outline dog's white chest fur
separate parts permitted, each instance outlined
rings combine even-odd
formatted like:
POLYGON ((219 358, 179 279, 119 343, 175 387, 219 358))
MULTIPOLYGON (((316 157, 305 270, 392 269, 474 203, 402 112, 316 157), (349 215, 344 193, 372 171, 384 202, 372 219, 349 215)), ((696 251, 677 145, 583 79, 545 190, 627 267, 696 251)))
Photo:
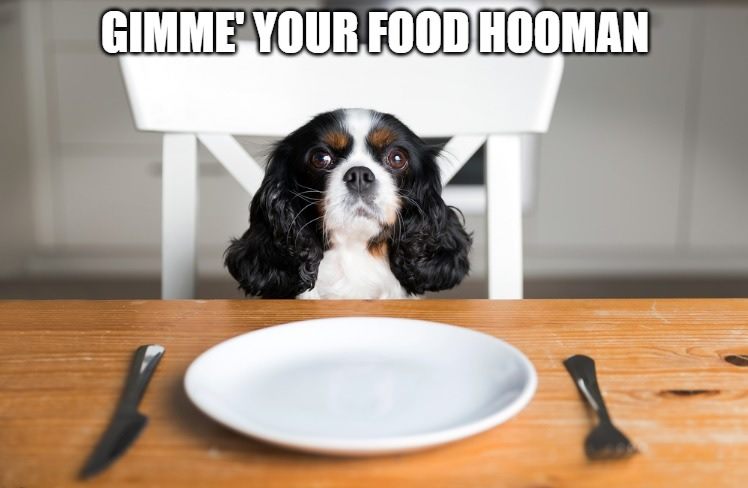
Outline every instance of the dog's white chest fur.
POLYGON ((317 280, 314 288, 299 295, 299 299, 400 299, 409 297, 393 274, 385 257, 374 256, 368 251, 366 243, 358 242, 342 242, 325 252, 319 267, 317 280))

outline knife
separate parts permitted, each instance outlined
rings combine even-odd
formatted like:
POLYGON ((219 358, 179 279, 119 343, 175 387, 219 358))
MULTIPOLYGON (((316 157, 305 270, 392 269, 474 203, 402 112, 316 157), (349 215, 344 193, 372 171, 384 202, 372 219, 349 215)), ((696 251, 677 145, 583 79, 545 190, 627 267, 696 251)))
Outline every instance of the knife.
POLYGON ((165 350, 162 345, 142 345, 135 352, 128 377, 121 397, 113 417, 108 427, 80 473, 81 478, 88 478, 98 473, 107 467, 119 457, 136 439, 147 423, 147 418, 136 410, 155 369, 165 350))

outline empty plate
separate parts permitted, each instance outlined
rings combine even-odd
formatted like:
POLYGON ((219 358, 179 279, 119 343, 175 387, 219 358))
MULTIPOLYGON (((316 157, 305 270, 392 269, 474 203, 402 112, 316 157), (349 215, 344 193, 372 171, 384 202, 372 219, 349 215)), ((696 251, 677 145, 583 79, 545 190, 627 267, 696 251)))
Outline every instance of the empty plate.
POLYGON ((185 391, 198 408, 217 421, 237 431, 273 444, 306 451, 346 455, 372 455, 419 449, 468 437, 500 424, 519 412, 531 399, 537 383, 535 370, 527 358, 512 346, 491 336, 464 328, 424 321, 392 318, 352 317, 303 321, 257 330, 220 343, 199 356, 190 366, 185 377, 185 391))

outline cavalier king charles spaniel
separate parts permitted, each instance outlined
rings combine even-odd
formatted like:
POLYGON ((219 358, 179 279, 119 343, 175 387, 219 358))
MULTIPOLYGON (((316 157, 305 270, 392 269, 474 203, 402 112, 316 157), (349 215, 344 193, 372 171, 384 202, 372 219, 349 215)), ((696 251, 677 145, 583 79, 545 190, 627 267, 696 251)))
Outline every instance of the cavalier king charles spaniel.
POLYGON ((468 274, 469 266, 468 256, 472 237, 466 232, 456 211, 446 205, 441 196, 442 185, 436 159, 440 150, 429 146, 394 116, 363 109, 346 109, 320 114, 278 143, 270 156, 263 182, 251 202, 249 228, 241 238, 233 240, 225 255, 225 264, 246 294, 268 298, 339 299, 371 299, 404 298, 454 287, 468 274))

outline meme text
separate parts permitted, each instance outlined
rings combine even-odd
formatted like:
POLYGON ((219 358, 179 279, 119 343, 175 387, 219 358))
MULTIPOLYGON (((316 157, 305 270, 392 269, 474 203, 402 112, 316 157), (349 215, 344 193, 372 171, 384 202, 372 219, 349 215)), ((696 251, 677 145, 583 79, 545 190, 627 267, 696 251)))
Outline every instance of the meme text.
POLYGON ((143 11, 108 10, 101 18, 101 47, 108 54, 141 53, 228 54, 237 52, 236 31, 249 23, 256 33, 258 53, 265 54, 277 51, 290 55, 304 51, 314 54, 354 54, 363 49, 371 53, 380 53, 386 50, 396 54, 407 54, 414 51, 424 54, 444 53, 461 54, 473 49, 484 54, 524 54, 533 51, 543 54, 563 53, 592 54, 643 54, 649 52, 649 12, 644 10, 632 11, 593 10, 577 11, 541 10, 535 13, 524 10, 498 10, 482 11, 473 16, 458 10, 425 10, 415 13, 405 10, 367 12, 366 39, 360 39, 359 18, 354 11, 252 11, 248 13, 242 10, 188 11, 163 10, 143 11))

